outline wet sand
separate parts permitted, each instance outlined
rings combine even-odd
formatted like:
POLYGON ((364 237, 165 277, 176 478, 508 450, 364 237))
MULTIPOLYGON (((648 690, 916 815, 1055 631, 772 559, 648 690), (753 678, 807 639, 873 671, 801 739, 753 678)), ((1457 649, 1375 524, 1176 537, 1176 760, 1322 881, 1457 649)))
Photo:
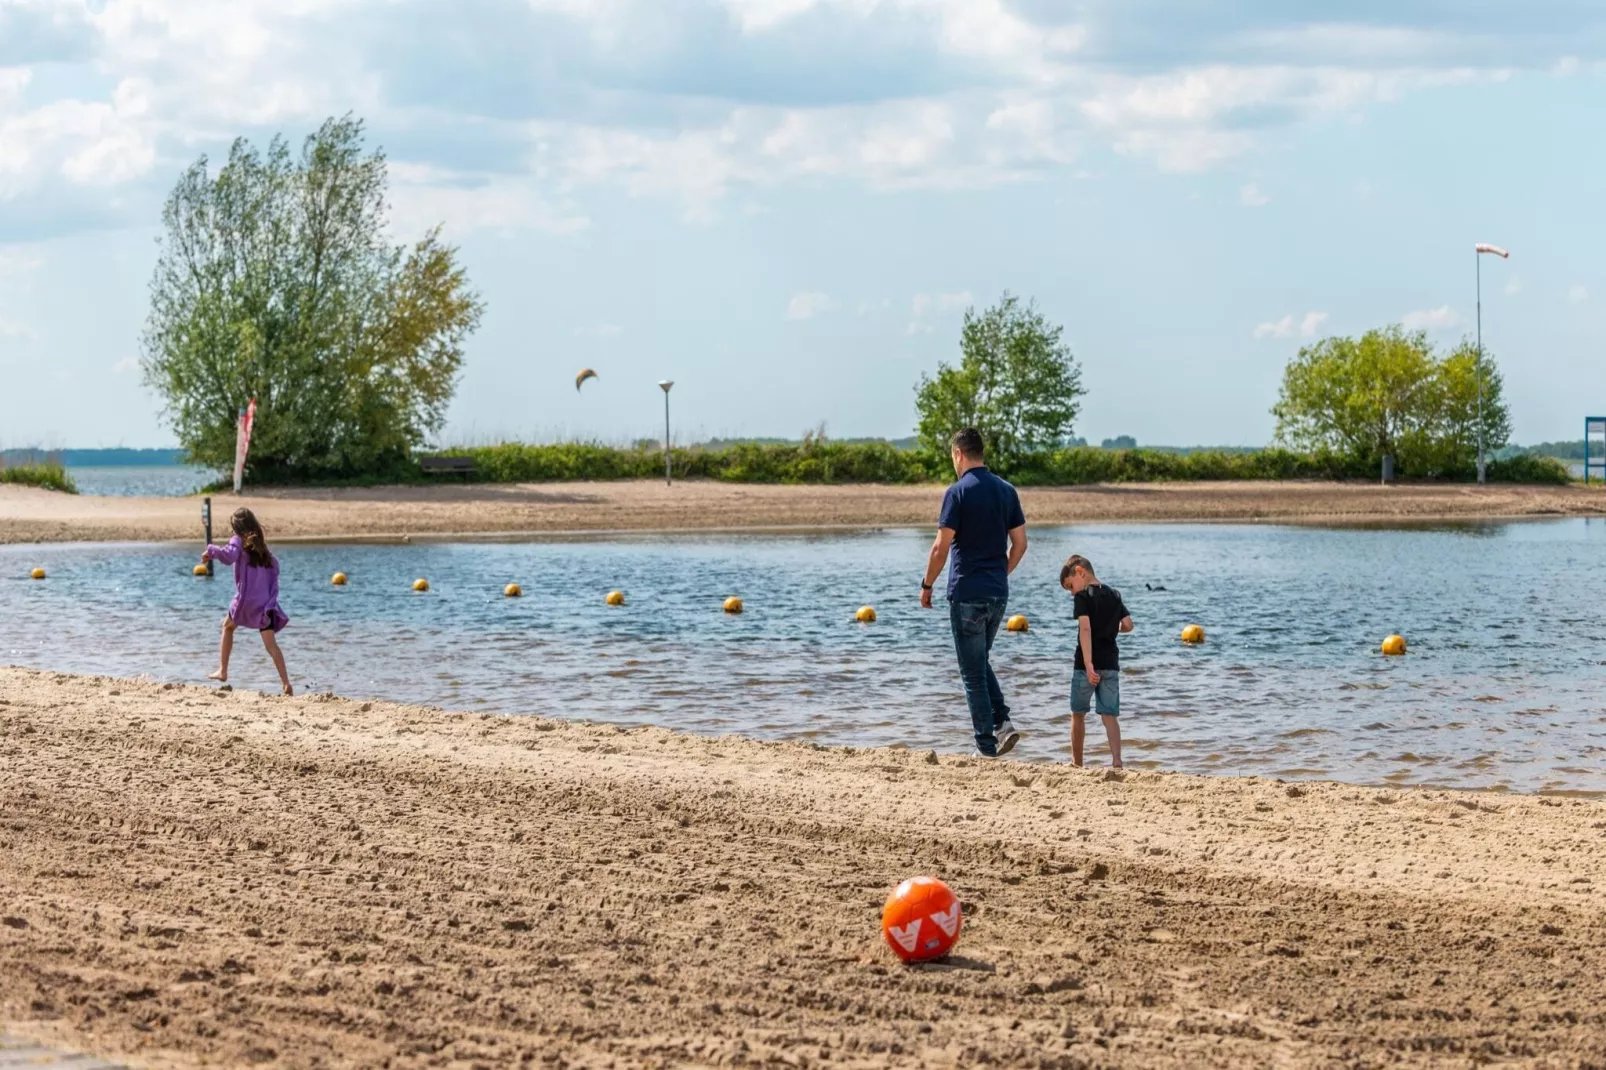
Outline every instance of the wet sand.
MULTIPOLYGON (((739 530, 932 525, 942 487, 861 485, 793 486, 685 482, 669 487, 650 481, 605 483, 515 484, 451 484, 363 489, 268 491, 213 498, 216 529, 223 530, 230 512, 242 502, 258 511, 273 538, 357 539, 500 536, 622 531, 739 530)), ((1033 524, 1136 521, 1219 521, 1390 522, 1606 514, 1606 489, 1595 487, 1416 485, 1383 487, 1373 484, 1225 482, 1115 485, 1022 489, 1023 505, 1033 524)), ((200 538, 200 499, 69 496, 25 487, 0 486, 0 543, 79 541, 192 541, 200 538)))
POLYGON ((1131 772, 1127 776, 891 750, 831 749, 307 697, 279 698, 0 668, 0 1031, 150 1066, 434 1067, 771 1065, 1132 1067, 1606 1066, 1606 802, 1131 772), (950 880, 966 904, 957 958, 917 970, 897 965, 878 935, 878 905, 897 880, 928 871, 950 880))

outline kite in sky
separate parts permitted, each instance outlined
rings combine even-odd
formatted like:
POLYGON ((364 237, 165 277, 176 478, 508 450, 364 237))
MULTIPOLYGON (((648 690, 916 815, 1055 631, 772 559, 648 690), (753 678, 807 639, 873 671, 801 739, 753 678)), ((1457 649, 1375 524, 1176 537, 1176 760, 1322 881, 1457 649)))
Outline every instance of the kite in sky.
POLYGON ((580 371, 576 377, 575 384, 578 393, 582 385, 586 380, 599 377, 593 369, 585 368, 580 371))

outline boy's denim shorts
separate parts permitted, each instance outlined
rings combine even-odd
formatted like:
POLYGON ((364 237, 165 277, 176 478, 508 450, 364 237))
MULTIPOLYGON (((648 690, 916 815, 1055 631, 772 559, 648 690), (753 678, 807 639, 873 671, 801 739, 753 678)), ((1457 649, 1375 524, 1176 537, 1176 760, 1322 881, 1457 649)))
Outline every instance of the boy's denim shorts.
POLYGON ((1099 682, 1096 688, 1091 685, 1084 670, 1075 670, 1073 674, 1070 702, 1073 714, 1087 714, 1095 704, 1098 715, 1119 716, 1119 671, 1106 671, 1099 674, 1099 682))

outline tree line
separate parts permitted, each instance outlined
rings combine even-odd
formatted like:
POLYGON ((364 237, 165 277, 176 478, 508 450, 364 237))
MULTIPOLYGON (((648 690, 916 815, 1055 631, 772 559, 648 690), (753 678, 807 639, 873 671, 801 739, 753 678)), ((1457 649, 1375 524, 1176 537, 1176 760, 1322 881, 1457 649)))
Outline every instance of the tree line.
MULTIPOLYGON (((262 151, 240 138, 214 175, 204 155, 182 174, 167 201, 142 350, 145 379, 163 398, 167 417, 190 460, 222 471, 233 464, 237 415, 254 398, 257 412, 248 474, 258 482, 404 478, 417 472, 415 457, 441 431, 462 365, 464 347, 485 310, 453 248, 434 229, 407 245, 388 239, 384 153, 365 149, 362 122, 349 117, 328 120, 295 152, 278 136, 262 151)), ((1375 476, 1385 455, 1405 477, 1464 478, 1475 469, 1479 428, 1490 456, 1508 445, 1510 422, 1497 366, 1468 342, 1440 353, 1424 334, 1393 326, 1305 345, 1285 368, 1277 403, 1274 449, 1249 453, 1214 451, 1178 455, 1138 449, 1124 436, 1091 451, 1072 432, 1086 394, 1079 362, 1056 325, 1031 302, 1007 293, 994 306, 964 313, 956 364, 943 363, 916 384, 917 458, 860 443, 854 453, 817 435, 801 447, 736 445, 681 459, 686 472, 723 478, 899 481, 941 477, 952 430, 970 425, 982 430, 994 468, 1028 482, 1158 478, 1263 478, 1375 476)), ((648 449, 620 450, 575 445, 481 450, 482 470, 513 479, 646 475, 648 449)), ((1502 461, 1495 478, 1554 478, 1544 466, 1502 461)))

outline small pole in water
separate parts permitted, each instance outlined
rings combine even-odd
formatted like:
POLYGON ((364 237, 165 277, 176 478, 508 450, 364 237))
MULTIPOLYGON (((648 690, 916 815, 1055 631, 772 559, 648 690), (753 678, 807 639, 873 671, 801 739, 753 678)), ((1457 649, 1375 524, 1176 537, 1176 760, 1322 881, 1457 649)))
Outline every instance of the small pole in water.
MULTIPOLYGON (((209 546, 212 541, 212 521, 211 500, 210 496, 203 498, 202 516, 206 542, 209 546)), ((210 578, 214 573, 214 565, 209 557, 206 563, 206 573, 210 578)))
POLYGON ((665 396, 665 419, 666 423, 664 452, 665 458, 666 486, 672 485, 669 393, 674 383, 668 379, 658 383, 665 396))

